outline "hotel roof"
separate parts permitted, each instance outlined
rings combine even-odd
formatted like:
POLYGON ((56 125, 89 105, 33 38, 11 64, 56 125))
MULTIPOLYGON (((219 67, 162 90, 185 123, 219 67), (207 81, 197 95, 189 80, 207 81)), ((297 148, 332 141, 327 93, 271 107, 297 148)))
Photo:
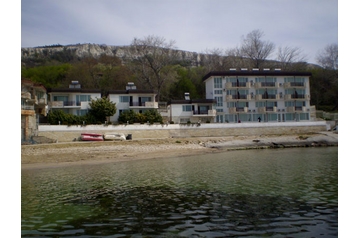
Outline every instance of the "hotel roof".
POLYGON ((227 71, 212 71, 205 75, 202 80, 203 82, 207 80, 209 78, 213 76, 311 76, 313 75, 309 72, 301 72, 274 70, 231 70, 227 71))

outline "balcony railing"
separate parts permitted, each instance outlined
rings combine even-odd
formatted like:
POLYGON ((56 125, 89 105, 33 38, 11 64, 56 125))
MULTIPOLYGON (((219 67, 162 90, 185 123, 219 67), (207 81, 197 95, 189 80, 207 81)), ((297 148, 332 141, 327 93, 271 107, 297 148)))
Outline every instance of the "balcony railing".
POLYGON ((226 97, 226 101, 242 100, 251 100, 253 97, 253 95, 247 94, 241 94, 239 95, 227 95, 226 97))
POLYGON ((246 107, 232 107, 230 108, 229 109, 229 113, 244 113, 248 112, 248 108, 246 107))
POLYGON ((225 87, 228 88, 251 88, 252 84, 251 82, 229 82, 225 84, 225 87))
POLYGON ((277 112, 277 107, 275 106, 268 106, 264 107, 259 107, 258 110, 259 113, 273 112, 277 112))
POLYGON ((274 82, 261 82, 261 87, 275 87, 276 85, 276 83, 274 82))
POLYGON ((292 87, 304 87, 305 86, 304 82, 291 82, 290 85, 292 87))
POLYGON ((306 83, 304 82, 288 82, 284 83, 284 88, 297 87, 305 87, 306 85, 306 83))
POLYGON ((310 111, 304 106, 290 106, 292 107, 287 107, 287 112, 305 112, 310 111))
POLYGON ((278 83, 274 82, 258 82, 256 83, 255 84, 255 88, 260 88, 267 87, 274 88, 278 87, 278 83))
POLYGON ((63 105, 66 106, 81 106, 81 102, 79 101, 63 101, 63 105))
POLYGON ((42 106, 40 105, 46 105, 47 103, 47 99, 45 98, 39 98, 38 101, 38 105, 42 106))
POLYGON ((308 100, 310 99, 310 95, 306 94, 286 94, 285 96, 284 94, 284 98, 285 100, 296 99, 301 99, 308 100))
POLYGON ((146 101, 148 102, 130 102, 129 105, 131 107, 139 107, 154 108, 158 108, 158 102, 152 102, 146 101))
POLYGON ((34 105, 21 105, 21 110, 34 110, 34 105))
POLYGON ((199 110, 201 111, 196 110, 194 112, 193 110, 193 115, 196 116, 216 116, 216 110, 199 110))
POLYGON ((49 104, 52 108, 56 108, 73 107, 79 107, 81 106, 81 102, 79 101, 53 101, 49 104))

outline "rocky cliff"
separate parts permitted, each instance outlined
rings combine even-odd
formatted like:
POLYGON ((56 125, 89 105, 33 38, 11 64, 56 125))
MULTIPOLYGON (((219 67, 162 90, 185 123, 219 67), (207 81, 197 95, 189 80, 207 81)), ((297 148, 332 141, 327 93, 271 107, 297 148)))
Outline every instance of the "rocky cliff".
MULTIPOLYGON (((114 46, 94 44, 77 44, 75 45, 65 45, 67 46, 58 45, 39 47, 25 48, 21 48, 21 57, 23 61, 37 59, 56 58, 65 56, 69 56, 77 58, 82 58, 87 56, 91 56, 96 58, 103 54, 110 56, 116 56, 120 58, 125 61, 126 52, 127 46, 114 46)), ((178 60, 184 61, 193 66, 198 66, 202 60, 203 57, 205 57, 204 54, 193 52, 178 50, 180 59, 178 60)))

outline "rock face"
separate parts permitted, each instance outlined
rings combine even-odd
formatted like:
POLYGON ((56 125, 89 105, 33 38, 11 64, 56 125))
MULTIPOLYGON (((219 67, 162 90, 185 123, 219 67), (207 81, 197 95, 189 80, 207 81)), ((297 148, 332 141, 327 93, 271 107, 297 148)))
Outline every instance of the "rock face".
MULTIPOLYGON (((21 48, 21 56, 23 60, 36 59, 43 59, 52 57, 58 54, 65 54, 70 55, 74 57, 82 58, 87 56, 91 56, 96 58, 103 54, 110 56, 115 56, 121 58, 125 63, 126 50, 129 46, 114 46, 94 44, 77 44, 75 45, 69 45, 63 46, 59 45, 40 47, 25 48, 21 48)), ((192 66, 199 66, 202 60, 202 58, 206 55, 193 52, 178 50, 179 52, 179 60, 185 61, 192 66)))

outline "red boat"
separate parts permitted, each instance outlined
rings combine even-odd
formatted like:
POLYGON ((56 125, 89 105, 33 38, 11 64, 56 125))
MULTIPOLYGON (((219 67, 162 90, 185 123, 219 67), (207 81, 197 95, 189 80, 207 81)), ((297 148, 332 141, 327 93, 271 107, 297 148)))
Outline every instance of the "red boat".
POLYGON ((92 133, 81 133, 81 140, 84 141, 104 141, 104 139, 102 134, 92 133))

